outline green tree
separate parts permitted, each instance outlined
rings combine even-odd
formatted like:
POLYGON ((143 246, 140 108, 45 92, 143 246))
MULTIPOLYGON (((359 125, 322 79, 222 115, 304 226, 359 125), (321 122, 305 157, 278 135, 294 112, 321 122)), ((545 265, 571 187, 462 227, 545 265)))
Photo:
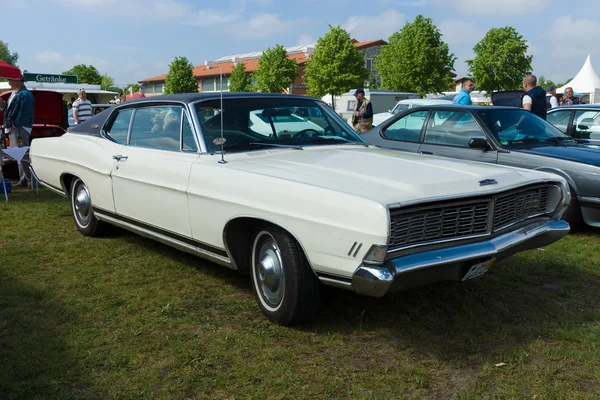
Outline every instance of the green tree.
POLYGON ((380 54, 375 57, 375 67, 382 79, 382 88, 398 91, 416 92, 422 95, 433 92, 438 93, 446 90, 454 84, 451 75, 456 58, 453 53, 449 53, 449 47, 442 39, 442 35, 438 28, 434 25, 431 19, 418 15, 412 23, 406 23, 401 30, 392 34, 388 41, 388 45, 382 46, 380 54))
POLYGON ((264 52, 258 62, 258 67, 253 76, 256 83, 256 88, 262 92, 275 93, 280 93, 285 89, 290 87, 297 75, 298 66, 295 60, 292 60, 287 57, 287 53, 284 47, 280 45, 276 45, 273 49, 269 48, 264 52))
POLYGON ((131 87, 133 93, 137 93, 140 91, 141 87, 141 85, 137 83, 131 83, 133 84, 128 84, 126 85, 124 90, 127 95, 130 93, 130 89, 131 87))
POLYGON ((18 62, 19 54, 16 52, 11 53, 8 47, 8 44, 0 40, 0 60, 1 60, 7 63, 18 67, 17 62, 18 62))
POLYGON ((552 86, 559 87, 554 81, 550 80, 546 80, 544 76, 540 76, 537 80, 537 84, 541 87, 545 89, 547 88, 545 87, 552 86))
POLYGON ((169 71, 166 77, 164 90, 165 94, 170 94, 185 93, 198 92, 198 82, 193 73, 193 66, 189 60, 183 56, 181 57, 176 57, 170 65, 169 71))
POLYGON ((561 87, 567 84, 571 81, 572 81, 573 78, 570 78, 568 79, 564 82, 563 83, 559 83, 555 85, 557 89, 558 88, 561 87))
POLYGON ((233 69, 231 75, 229 79, 229 92, 252 92, 252 87, 251 78, 246 72, 245 64, 243 62, 239 62, 233 69))
POLYGON ((114 92, 119 93, 121 89, 115 85, 114 79, 111 77, 106 73, 101 76, 102 78, 101 85, 101 89, 114 92))
POLYGON ((84 83, 96 85, 102 85, 102 76, 95 67, 91 65, 79 64, 67 71, 64 71, 63 74, 70 75, 77 75, 79 83, 84 83))
POLYGON ((359 52, 351 41, 348 32, 339 26, 330 26, 330 30, 322 37, 318 39, 314 52, 306 63, 304 79, 309 95, 316 97, 322 97, 328 94, 332 95, 332 103, 334 107, 334 96, 343 94, 354 87, 363 86, 370 74, 366 68, 364 55, 359 52))
POLYGON ((520 89, 523 77, 532 72, 531 64, 533 57, 526 54, 528 47, 527 42, 513 27, 491 28, 482 40, 473 47, 475 58, 466 61, 470 71, 479 89, 490 93, 495 90, 509 90, 520 89))

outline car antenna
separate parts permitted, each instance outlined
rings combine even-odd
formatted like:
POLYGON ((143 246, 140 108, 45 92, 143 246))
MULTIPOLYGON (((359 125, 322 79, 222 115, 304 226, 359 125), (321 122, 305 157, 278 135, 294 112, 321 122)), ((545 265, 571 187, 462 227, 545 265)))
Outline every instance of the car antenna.
POLYGON ((223 79, 222 70, 222 63, 219 64, 220 72, 219 82, 220 88, 220 110, 221 108, 220 117, 220 134, 221 134, 219 142, 221 147, 221 160, 217 162, 221 164, 225 164, 228 162, 224 158, 224 144, 226 140, 224 139, 223 124, 223 111, 224 113, 223 104, 223 88, 222 83, 223 79))

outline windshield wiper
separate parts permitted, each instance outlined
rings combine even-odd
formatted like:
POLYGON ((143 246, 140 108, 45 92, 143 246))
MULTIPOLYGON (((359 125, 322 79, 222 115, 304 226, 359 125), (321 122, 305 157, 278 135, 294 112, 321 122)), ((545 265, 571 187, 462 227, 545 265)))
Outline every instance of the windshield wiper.
POLYGON ((558 144, 564 141, 576 141, 575 139, 568 137, 549 137, 551 138, 547 138, 546 141, 551 142, 555 144, 558 144))
POLYGON ((223 146, 223 150, 246 149, 254 147, 269 147, 284 148, 288 148, 298 150, 303 150, 302 146, 296 145, 290 145, 270 143, 250 142, 251 143, 235 144, 227 145, 223 146))
POLYGON ((342 142, 345 144, 359 145, 367 147, 369 146, 368 144, 359 142, 351 141, 341 137, 337 136, 316 136, 318 137, 314 137, 308 142, 311 143, 333 143, 342 142))

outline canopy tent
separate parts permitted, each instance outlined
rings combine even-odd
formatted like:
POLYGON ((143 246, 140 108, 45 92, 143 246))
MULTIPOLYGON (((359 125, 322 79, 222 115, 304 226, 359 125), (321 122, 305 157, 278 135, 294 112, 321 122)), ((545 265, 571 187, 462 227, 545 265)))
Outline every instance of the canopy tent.
MULTIPOLYGON (((100 85, 82 84, 53 83, 41 82, 25 82, 26 87, 31 90, 46 90, 63 93, 63 99, 68 102, 77 97, 77 90, 83 88, 92 102, 102 104, 106 104, 118 93, 110 91, 102 90, 100 85)), ((0 82, 0 92, 11 90, 7 82, 0 82)))
POLYGON ((20 69, 16 67, 1 60, 0 61, 0 78, 13 79, 17 80, 22 79, 22 75, 20 69))
POLYGON ((574 92, 581 93, 585 96, 589 96, 589 103, 600 102, 600 97, 595 94, 600 91, 600 78, 594 69, 589 54, 584 64, 575 77, 569 82, 563 86, 557 89, 557 93, 563 93, 567 87, 573 87, 574 92))

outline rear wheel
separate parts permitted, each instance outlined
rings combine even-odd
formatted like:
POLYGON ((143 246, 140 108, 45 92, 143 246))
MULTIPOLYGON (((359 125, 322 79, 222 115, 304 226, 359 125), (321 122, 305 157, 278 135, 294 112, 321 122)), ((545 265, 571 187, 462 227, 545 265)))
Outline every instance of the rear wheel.
POLYGON ((72 213, 77 228, 84 236, 100 236, 104 231, 106 227, 106 224, 100 221, 94 216, 90 193, 85 183, 80 178, 74 178, 71 184, 70 198, 72 213))
POLYGON ((253 290, 260 308, 264 315, 272 321, 285 326, 294 325, 308 321, 315 314, 319 301, 319 281, 311 269, 301 248, 295 239, 286 231, 278 227, 270 225, 265 225, 257 229, 252 242, 251 261, 251 278, 253 290))

